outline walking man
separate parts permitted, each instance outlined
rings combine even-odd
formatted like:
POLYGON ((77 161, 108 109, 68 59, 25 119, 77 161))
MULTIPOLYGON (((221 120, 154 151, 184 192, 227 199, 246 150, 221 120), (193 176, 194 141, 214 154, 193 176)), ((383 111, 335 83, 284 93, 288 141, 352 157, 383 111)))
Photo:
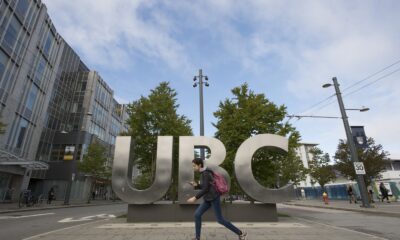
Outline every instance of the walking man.
POLYGON ((230 222, 224 219, 221 212, 220 201, 220 195, 214 186, 214 181, 213 172, 205 167, 202 158, 195 158, 192 162, 193 170, 201 173, 200 184, 195 182, 189 182, 196 189, 202 189, 197 195, 192 197, 187 200, 188 203, 193 203, 202 197, 204 201, 198 207, 195 212, 195 226, 196 236, 192 240, 200 240, 202 220, 202 215, 212 206, 217 219, 218 223, 224 226, 233 232, 238 235, 238 240, 246 240, 247 233, 239 229, 230 222))
POLYGON ((349 199, 350 205, 354 199, 354 201, 355 205, 357 202, 356 198, 355 196, 351 185, 349 185, 347 189, 348 197, 349 195, 349 199))
POLYGON ((390 203, 389 198, 388 190, 383 183, 384 182, 381 182, 379 188, 382 196, 381 201, 383 202, 385 198, 387 201, 387 203, 390 203))
POLYGON ((47 204, 51 204, 51 202, 54 198, 55 194, 53 187, 52 186, 48 193, 48 197, 47 204))

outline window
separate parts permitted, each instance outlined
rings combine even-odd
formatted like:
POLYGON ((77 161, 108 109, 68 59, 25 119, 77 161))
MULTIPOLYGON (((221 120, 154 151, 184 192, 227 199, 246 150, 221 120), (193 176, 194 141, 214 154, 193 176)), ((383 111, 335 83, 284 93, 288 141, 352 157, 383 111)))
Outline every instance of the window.
POLYGON ((400 161, 394 161, 392 162, 393 168, 395 171, 399 171, 400 169, 400 161))
POLYGON ((45 44, 43 49, 45 54, 48 55, 49 55, 50 50, 53 42, 54 41, 54 37, 51 31, 49 31, 48 34, 45 44))
POLYGON ((38 62, 35 74, 35 76, 34 78, 35 82, 40 83, 41 81, 42 80, 46 65, 46 61, 43 56, 40 56, 40 58, 38 62))
POLYGON ((26 108, 27 108, 32 111, 33 111, 33 108, 37 97, 38 91, 38 89, 35 84, 32 84, 27 100, 26 104, 26 108))
POLYGON ((0 80, 1 80, 3 75, 5 71, 6 66, 8 61, 8 58, 4 52, 0 50, 0 80))
POLYGON ((13 48, 17 40, 18 33, 21 28, 21 25, 16 18, 16 17, 13 16, 11 21, 6 31, 6 33, 3 41, 8 48, 11 49, 13 48))
POLYGON ((21 118, 20 121, 17 131, 17 139, 15 147, 19 149, 22 147, 23 142, 27 129, 28 123, 29 122, 24 119, 21 118))
POLYGON ((16 13, 22 17, 25 17, 27 11, 29 7, 29 3, 28 0, 19 0, 16 8, 16 13))

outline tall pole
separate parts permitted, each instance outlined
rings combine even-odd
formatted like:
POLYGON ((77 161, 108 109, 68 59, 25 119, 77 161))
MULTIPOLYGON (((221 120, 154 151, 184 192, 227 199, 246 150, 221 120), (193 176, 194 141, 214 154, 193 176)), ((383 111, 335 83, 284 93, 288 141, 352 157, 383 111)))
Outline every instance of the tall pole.
MULTIPOLYGON (((199 96, 200 114, 200 136, 204 136, 204 113, 203 94, 203 83, 205 86, 209 86, 207 82, 208 81, 208 77, 203 75, 202 70, 203 69, 199 69, 199 75, 194 77, 194 81, 198 80, 198 82, 195 82, 193 86, 194 87, 196 87, 198 83, 199 87, 199 96), (204 77, 205 81, 204 83, 203 79, 204 77)), ((205 150, 202 146, 200 149, 200 155, 201 159, 205 160, 205 150)))
MULTIPOLYGON (((199 93, 200 111, 200 136, 204 136, 204 116, 203 97, 203 80, 202 69, 199 69, 199 93)), ((205 152, 203 147, 201 147, 200 151, 200 155, 201 159, 205 160, 205 152)))
MULTIPOLYGON (((339 105, 343 121, 347 138, 347 141, 349 145, 351 154, 351 160, 354 162, 359 162, 358 156, 349 125, 348 118, 345 109, 341 94, 339 87, 339 85, 336 77, 332 78, 334 85, 339 105)), ((365 185, 364 176, 360 174, 357 174, 357 181, 359 189, 361 194, 362 202, 362 207, 364 207, 369 208, 370 206, 368 197, 367 193, 367 189, 365 185)))

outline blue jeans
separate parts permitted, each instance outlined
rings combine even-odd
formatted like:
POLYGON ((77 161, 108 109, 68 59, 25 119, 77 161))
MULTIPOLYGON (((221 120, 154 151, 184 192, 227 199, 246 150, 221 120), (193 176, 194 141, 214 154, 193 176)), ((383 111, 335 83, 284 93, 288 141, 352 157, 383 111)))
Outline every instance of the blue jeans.
POLYGON ((219 195, 218 197, 211 201, 205 201, 199 205, 195 212, 195 223, 196 235, 196 239, 200 239, 201 232, 202 220, 201 218, 204 213, 212 206, 214 210, 215 215, 217 219, 218 223, 224 226, 230 230, 238 235, 242 234, 242 232, 230 222, 224 219, 221 212, 220 199, 219 195))

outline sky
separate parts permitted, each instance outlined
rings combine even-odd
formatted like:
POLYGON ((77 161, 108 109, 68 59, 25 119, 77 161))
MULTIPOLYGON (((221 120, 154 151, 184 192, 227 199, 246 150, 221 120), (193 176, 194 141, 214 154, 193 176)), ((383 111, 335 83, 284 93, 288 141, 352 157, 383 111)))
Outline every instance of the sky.
MULTIPOLYGON (((115 98, 122 103, 129 103, 147 94, 162 81, 168 81, 178 94, 179 112, 192 120, 192 127, 195 135, 199 135, 199 88, 193 88, 193 78, 201 68, 208 77, 210 86, 204 89, 205 136, 213 136, 216 130, 211 124, 217 122, 212 113, 218 109, 219 102, 232 97, 231 89, 246 82, 255 93, 263 93, 271 101, 278 105, 286 105, 288 114, 295 115, 328 116, 339 117, 340 113, 333 87, 321 88, 324 83, 332 83, 332 77, 337 77, 343 94, 345 108, 360 108, 364 106, 370 108, 368 112, 347 111, 351 126, 365 126, 366 136, 372 137, 390 153, 391 158, 400 159, 399 125, 400 121, 400 32, 400 1, 393 0, 379 1, 327 1, 207 0, 200 1, 172 0, 157 1, 151 0, 44 0, 56 29, 75 50, 90 69, 98 71, 114 91, 115 98)), ((321 149, 333 156, 339 140, 346 138, 342 119, 302 118, 289 120, 302 136, 302 142, 319 144, 321 149)))

